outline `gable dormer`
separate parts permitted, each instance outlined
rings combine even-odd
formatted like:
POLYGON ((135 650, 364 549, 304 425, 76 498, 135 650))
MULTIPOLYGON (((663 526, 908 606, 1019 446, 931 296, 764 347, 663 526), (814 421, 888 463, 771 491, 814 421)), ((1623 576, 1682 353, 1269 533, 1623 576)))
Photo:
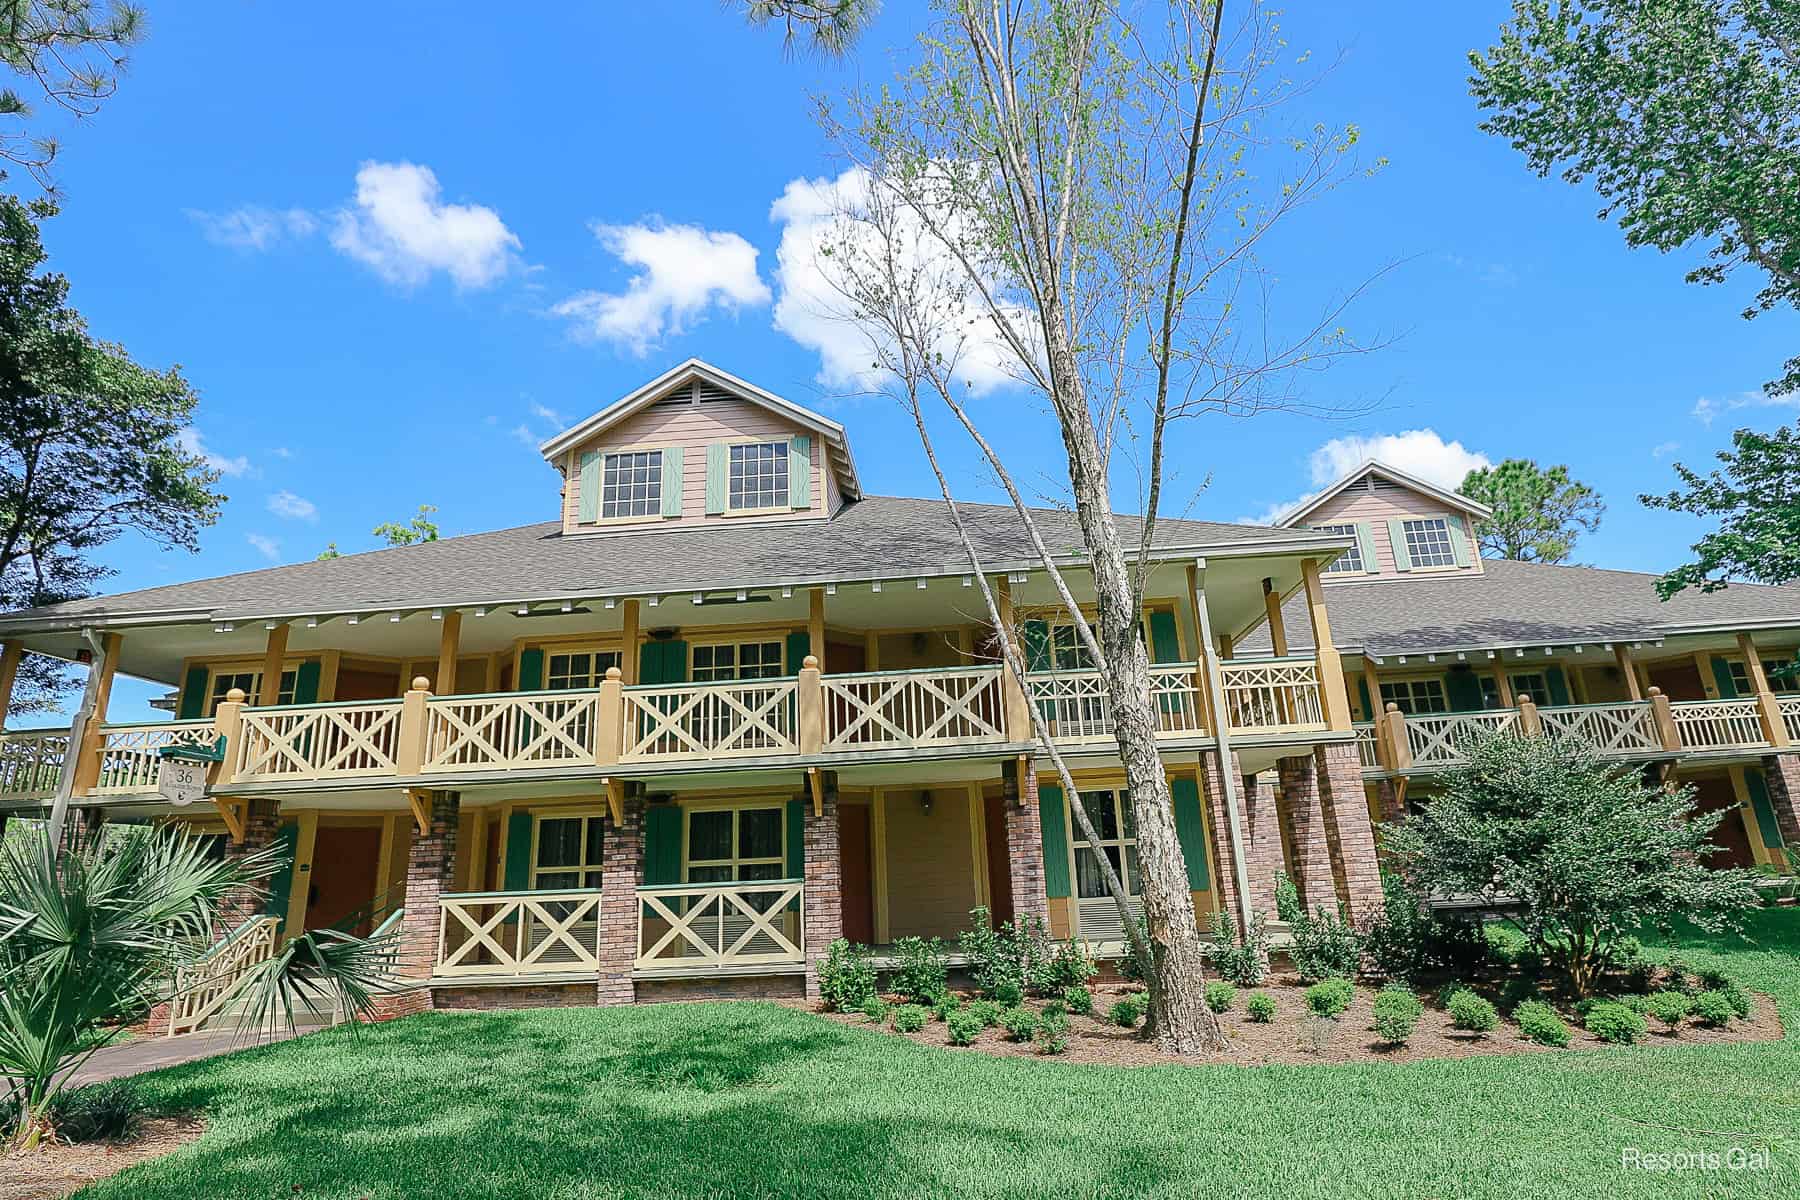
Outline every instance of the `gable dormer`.
POLYGON ((1325 582, 1414 579, 1481 575, 1482 569, 1474 523, 1492 514, 1486 506, 1372 459, 1350 472, 1283 518, 1281 526, 1355 535, 1357 548, 1336 560, 1325 572, 1325 582))
POLYGON ((541 453, 564 477, 562 514, 565 533, 736 521, 757 522, 824 519, 861 494, 843 426, 698 360, 689 360, 541 445, 541 453))

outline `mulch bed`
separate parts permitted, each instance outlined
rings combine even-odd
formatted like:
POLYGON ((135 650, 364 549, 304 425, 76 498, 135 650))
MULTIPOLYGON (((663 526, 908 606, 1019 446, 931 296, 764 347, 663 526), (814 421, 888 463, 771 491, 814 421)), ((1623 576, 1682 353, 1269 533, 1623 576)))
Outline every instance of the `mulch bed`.
MULTIPOLYGON (((1242 1010, 1251 990, 1239 989, 1233 1008, 1220 1018, 1231 1049, 1208 1057, 1167 1055, 1136 1032, 1108 1024, 1103 1017, 1111 1005, 1135 989, 1119 983, 1102 982, 1093 987, 1094 1016, 1070 1016, 1068 1052, 1046 1061, 1134 1066, 1205 1062, 1249 1066, 1272 1064, 1333 1064, 1463 1058, 1484 1055, 1559 1052, 1524 1039, 1517 1027, 1504 1018, 1492 1033, 1476 1035, 1452 1029, 1449 1016, 1426 997, 1427 1008, 1406 1046, 1384 1046, 1371 1027, 1375 988, 1358 987, 1351 1007, 1333 1023, 1320 1053, 1301 1043, 1311 1019, 1303 997, 1306 986, 1294 977, 1272 977, 1261 989, 1277 1004, 1274 1020, 1264 1025, 1249 1021, 1242 1010)), ((1784 1035, 1772 999, 1752 992, 1753 1015, 1715 1030, 1687 1021, 1673 1037, 1654 1019, 1638 1050, 1671 1045, 1777 1041, 1784 1035)), ((1032 1044, 1009 1041, 1000 1027, 988 1028, 969 1047, 951 1047, 946 1024, 934 1020, 917 1034, 898 1034, 888 1023, 886 1033, 960 1052, 973 1050, 1001 1056, 1040 1057, 1032 1044)), ((1564 1011, 1572 1036, 1567 1052, 1599 1048, 1607 1044, 1583 1031, 1580 1022, 1564 1011)), ((860 1013, 824 1015, 843 1024, 868 1025, 860 1013)))
POLYGON ((47 1142, 34 1151, 0 1156, 0 1200, 55 1200, 136 1164, 165 1155, 198 1139, 204 1131, 204 1122, 195 1116, 144 1118, 135 1133, 127 1139, 77 1144, 47 1142))

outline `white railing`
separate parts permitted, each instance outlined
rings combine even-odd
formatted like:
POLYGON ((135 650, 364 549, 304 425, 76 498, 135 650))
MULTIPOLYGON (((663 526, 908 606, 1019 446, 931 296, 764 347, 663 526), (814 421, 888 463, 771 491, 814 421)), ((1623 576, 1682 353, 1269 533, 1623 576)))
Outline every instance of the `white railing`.
POLYGON ((70 729, 36 729, 0 733, 0 798, 15 800, 49 799, 54 797, 70 748, 70 729))
POLYGON ((1407 715, 1405 722, 1412 763, 1416 768, 1458 764, 1465 760, 1464 744, 1472 738, 1513 728, 1517 720, 1517 710, 1504 709, 1494 711, 1407 715))
POLYGON ((1777 697, 1777 702, 1787 734, 1791 742, 1800 742, 1800 695, 1782 695, 1777 697))
POLYGON ((238 780, 339 778, 395 773, 403 702, 397 700, 246 708, 242 711, 239 754, 235 775, 238 780))
POLYGON ((828 675, 822 677, 824 720, 823 748, 829 750, 971 744, 1004 740, 1004 698, 1001 666, 968 667, 828 675))
POLYGON ((1758 704, 1754 699, 1678 701, 1671 705, 1671 713, 1683 748, 1695 750, 1735 748, 1764 745, 1764 739, 1758 704))
POLYGON ((585 889, 550 891, 440 895, 440 932, 435 974, 441 976, 478 975, 524 975, 598 971, 601 891, 585 889))
POLYGON ((591 764, 595 761, 599 692, 595 689, 578 691, 433 697, 427 702, 426 739, 423 772, 524 768, 572 764, 591 764))
POLYGON ((1657 732, 1651 704, 1647 702, 1542 707, 1537 710, 1545 738, 1576 738, 1586 742, 1602 754, 1631 754, 1660 752, 1663 748, 1657 732))
MULTIPOLYGON (((1103 679, 1095 669, 1036 672, 1028 676, 1028 688, 1055 739, 1071 741, 1109 739, 1113 736, 1112 709, 1103 679)), ((1182 736, 1202 733, 1195 663, 1151 664, 1150 687, 1157 714, 1159 736, 1182 736)))
POLYGON ((796 753, 796 681, 787 678, 668 686, 633 687, 624 690, 625 724, 622 758, 626 760, 702 757, 709 758, 771 754, 796 753))
POLYGON ((218 733, 210 720, 191 720, 148 724, 106 725, 101 728, 101 759, 94 794, 133 794, 157 791, 162 747, 179 745, 211 747, 218 741, 218 733))
POLYGON ((682 969, 697 966, 720 967, 805 962, 803 883, 799 880, 776 881, 648 886, 637 888, 640 915, 636 968, 640 970, 682 969))
POLYGON ((177 970, 171 998, 169 1037, 195 1031, 230 1000, 253 969, 273 957, 281 921, 271 916, 259 916, 246 921, 195 963, 177 970))
POLYGON ((1234 731, 1321 729, 1327 727, 1318 682, 1316 661, 1310 658, 1227 659, 1219 664, 1227 711, 1234 731))
POLYGON ((1365 769, 1380 769, 1382 765, 1380 760, 1378 727, 1374 722, 1356 722, 1353 727, 1361 765, 1365 769))

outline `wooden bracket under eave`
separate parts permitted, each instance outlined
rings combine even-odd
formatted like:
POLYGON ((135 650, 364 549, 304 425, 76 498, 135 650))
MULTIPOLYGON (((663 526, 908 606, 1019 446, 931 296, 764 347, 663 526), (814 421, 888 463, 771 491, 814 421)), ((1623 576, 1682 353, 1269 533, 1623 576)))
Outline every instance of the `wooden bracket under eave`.
POLYGON ((233 844, 242 844, 245 836, 244 801, 240 799, 214 796, 212 800, 226 826, 233 844))
POLYGON ((624 813, 625 781, 606 777, 601 780, 604 787, 612 821, 615 828, 622 826, 624 821, 624 813))
POLYGON ((1405 813, 1406 795, 1409 781, 1409 777, 1405 775, 1399 775, 1394 778, 1393 783, 1395 794, 1395 804, 1400 813, 1405 813))
POLYGON ((405 794, 416 825, 417 833, 422 836, 428 834, 430 825, 430 792, 424 789, 406 788, 405 794))
POLYGON ((813 804, 813 816, 818 817, 823 817, 824 799, 824 782, 822 770, 818 767, 810 767, 807 772, 809 787, 813 804))

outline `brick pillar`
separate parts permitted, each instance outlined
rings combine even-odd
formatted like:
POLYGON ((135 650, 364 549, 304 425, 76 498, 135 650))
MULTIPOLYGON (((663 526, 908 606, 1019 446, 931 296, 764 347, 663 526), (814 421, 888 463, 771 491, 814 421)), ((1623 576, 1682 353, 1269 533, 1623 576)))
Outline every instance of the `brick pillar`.
POLYGON ((1396 784, 1390 779, 1382 779, 1376 784, 1379 811, 1383 822, 1392 822, 1404 819, 1405 813, 1396 784))
MULTIPOLYGON (((1246 871, 1251 889, 1251 907, 1273 917, 1275 875, 1282 863, 1280 818, 1272 788, 1259 787, 1253 778, 1244 779, 1236 753, 1231 756, 1230 771, 1243 781, 1239 807, 1245 823, 1244 852, 1246 871)), ((1218 753, 1209 750, 1201 754, 1202 779, 1205 795, 1207 826, 1217 868, 1217 893, 1221 907, 1229 911, 1236 922, 1242 924, 1229 815, 1218 753)))
POLYGON ((629 796, 623 803, 623 821, 616 824, 608 816, 605 830, 599 944, 599 976, 595 1002, 601 1005, 626 1005, 635 1002, 635 987, 632 976, 637 950, 639 907, 636 890, 643 878, 644 803, 641 797, 629 796))
MULTIPOLYGON (((241 860, 255 853, 267 850, 272 846, 281 823, 277 803, 272 800, 253 800, 248 802, 244 814, 244 839, 240 842, 225 841, 224 857, 229 861, 241 860)), ((225 896, 219 906, 215 940, 221 939, 251 918, 269 910, 271 901, 265 880, 252 886, 234 889, 225 896)), ((285 912, 285 897, 281 897, 275 905, 277 912, 285 912)))
POLYGON ((1322 807, 1317 764, 1311 753, 1279 759, 1277 764, 1281 783, 1281 804, 1292 834, 1296 873, 1295 882, 1306 911, 1312 912, 1320 908, 1335 912, 1338 890, 1322 807))
POLYGON ((806 797, 804 825, 804 949, 806 956, 805 990, 808 999, 816 1000, 820 996, 817 967, 831 943, 842 936, 840 835, 836 789, 826 789, 821 812, 815 815, 810 795, 806 797))
POLYGON ((1384 897, 1373 829, 1369 816, 1358 751, 1351 742, 1322 745, 1314 749, 1319 798, 1331 860, 1333 878, 1352 924, 1364 930, 1381 915, 1384 897))
POLYGON ((409 846, 403 916, 399 930, 397 974, 420 985, 376 998, 375 1019, 385 1020, 425 1011, 432 1007, 429 991, 422 985, 435 968, 442 918, 438 902, 440 895, 455 892, 454 869, 460 818, 460 793, 437 791, 431 793, 428 827, 424 834, 415 834, 409 846))
POLYGON ((1048 908, 1043 866, 1043 853, 1038 781, 1034 765, 1026 762, 1022 783, 1009 777, 1003 800, 1009 878, 1015 923, 1022 924, 1027 917, 1034 916, 1048 924, 1048 908))
POLYGON ((1786 847, 1800 846, 1800 753, 1769 755, 1762 762, 1770 802, 1776 817, 1777 826, 1786 847))

